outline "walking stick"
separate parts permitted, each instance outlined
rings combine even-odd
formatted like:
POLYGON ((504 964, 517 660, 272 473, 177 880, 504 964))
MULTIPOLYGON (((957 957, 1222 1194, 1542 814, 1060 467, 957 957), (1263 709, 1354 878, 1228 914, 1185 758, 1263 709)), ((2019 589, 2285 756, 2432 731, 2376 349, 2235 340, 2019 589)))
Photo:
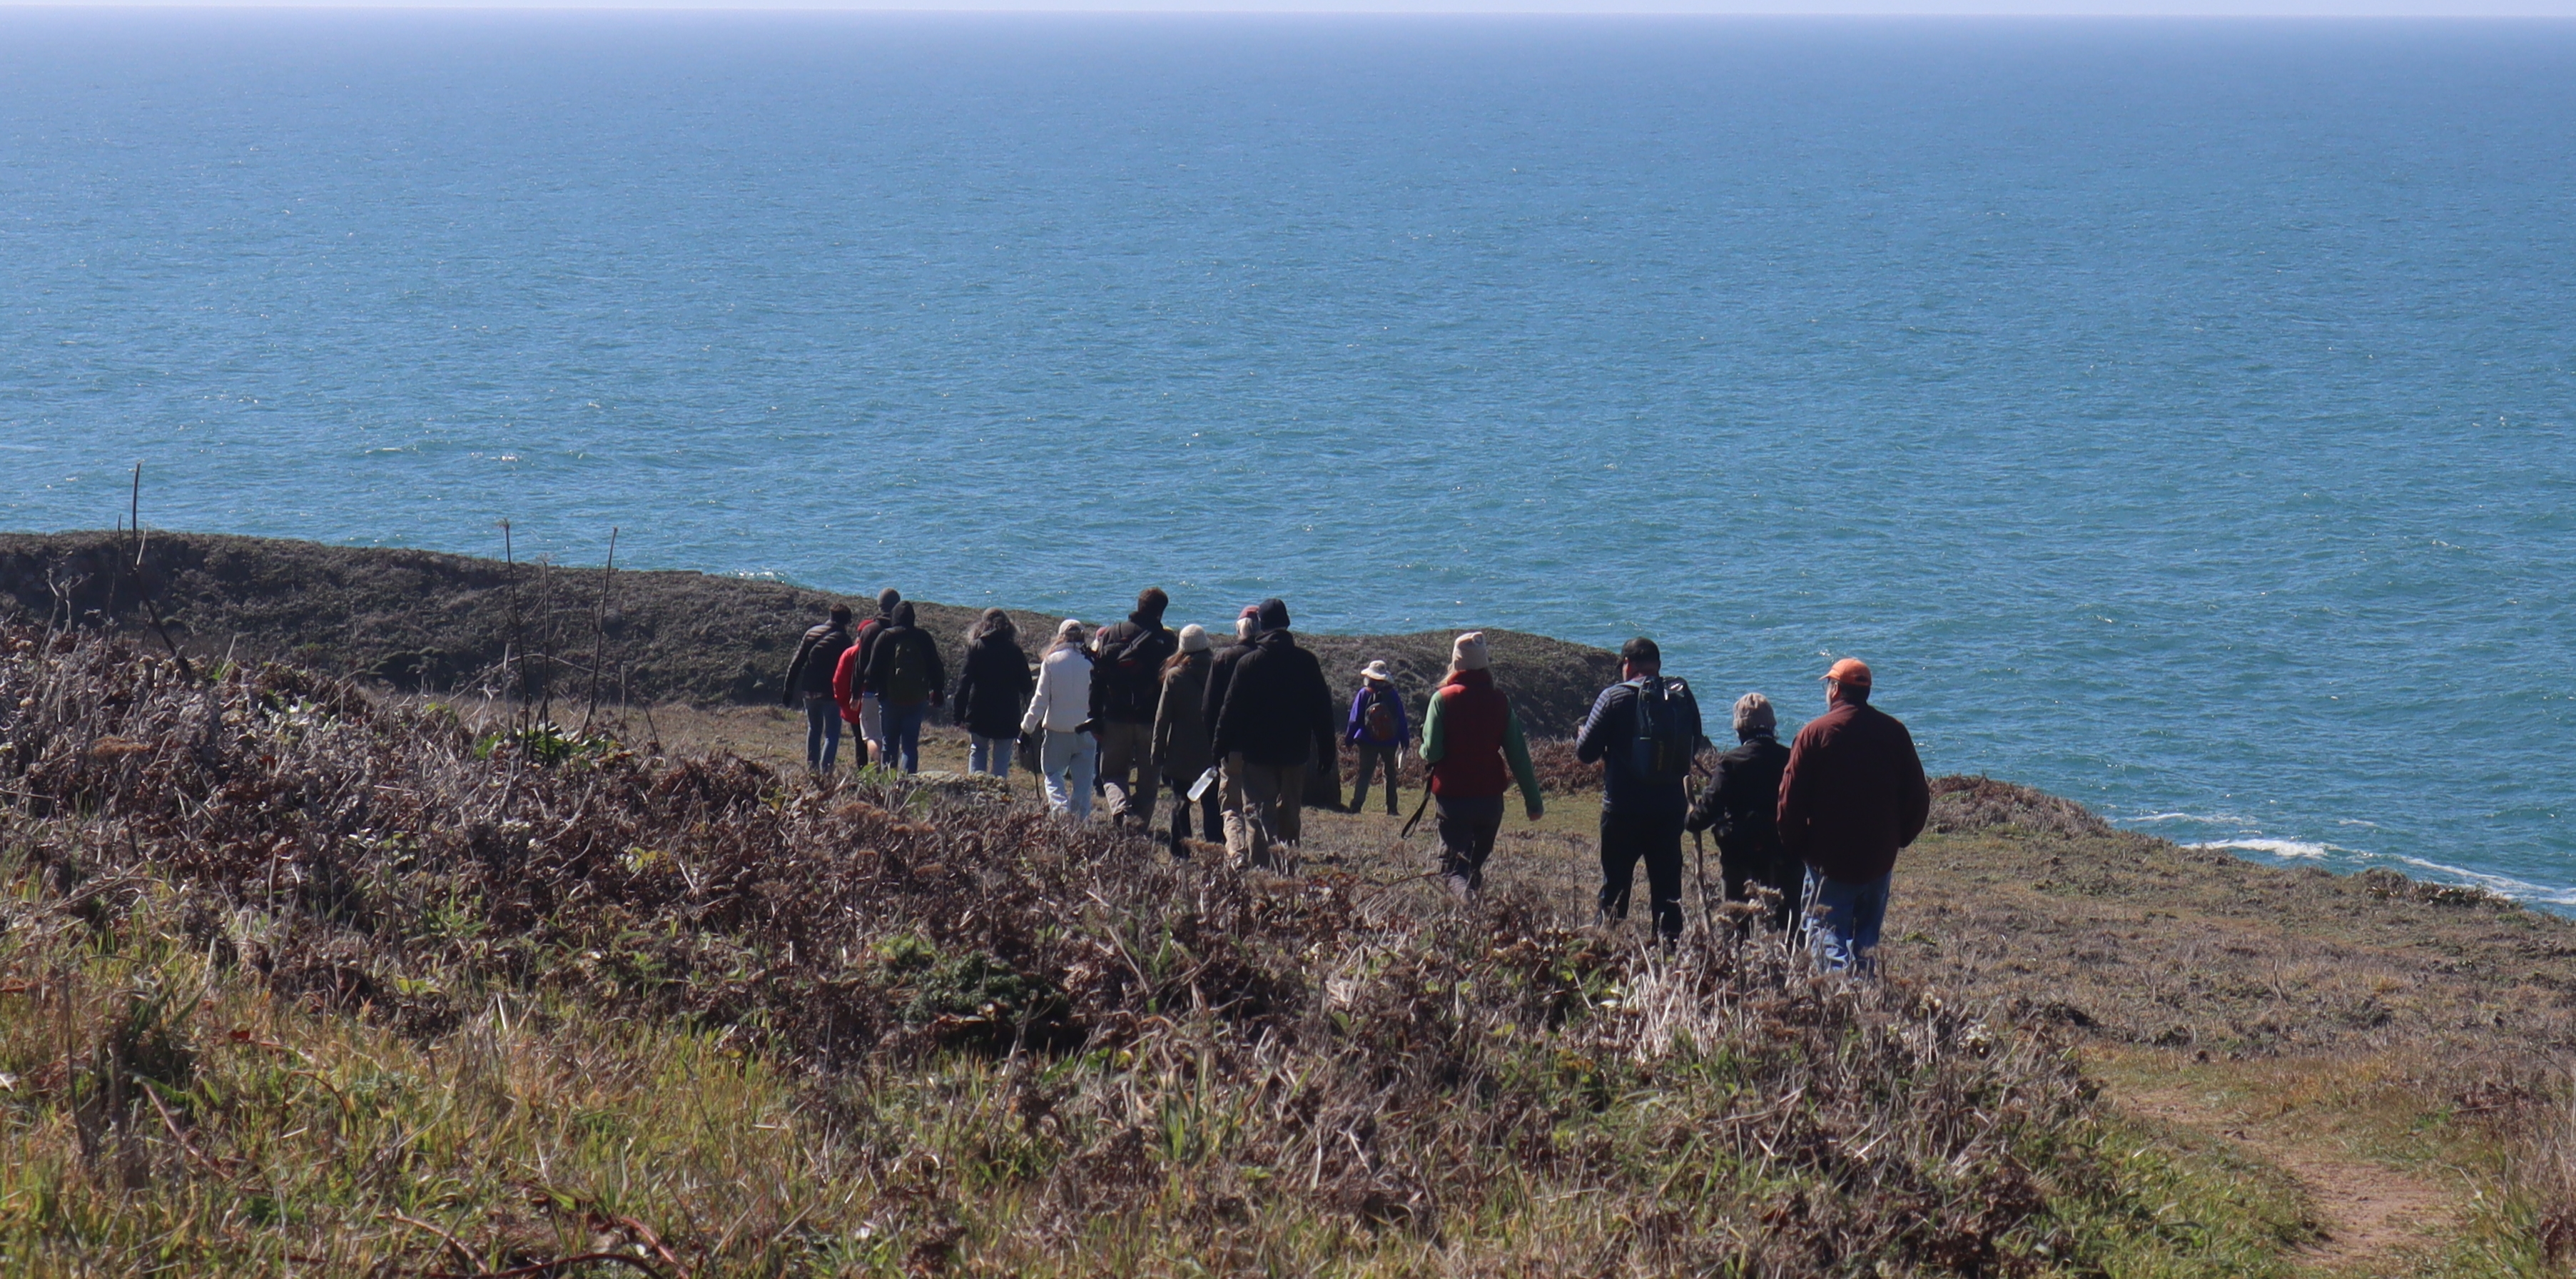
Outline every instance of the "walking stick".
MULTIPOLYGON (((1702 906, 1704 932, 1714 941, 1713 913, 1706 869, 1706 854, 1704 832, 1695 830, 1692 834, 1696 852, 1698 888, 1702 906)), ((1701 772, 1699 753, 1694 751, 1690 769, 1695 775, 1701 772)), ((1701 790, 1693 793, 1694 802, 1709 784, 1703 781, 1701 790)))
POLYGON ((1698 885, 1703 911, 1703 928, 1713 940, 1714 936, 1713 915, 1706 871, 1706 852, 1703 832, 1693 831, 1693 837, 1697 858, 1697 871, 1698 885))
POLYGON ((1432 793, 1426 779, 1421 800, 1418 804, 1416 810, 1401 829, 1399 838, 1409 838, 1431 803, 1432 793))

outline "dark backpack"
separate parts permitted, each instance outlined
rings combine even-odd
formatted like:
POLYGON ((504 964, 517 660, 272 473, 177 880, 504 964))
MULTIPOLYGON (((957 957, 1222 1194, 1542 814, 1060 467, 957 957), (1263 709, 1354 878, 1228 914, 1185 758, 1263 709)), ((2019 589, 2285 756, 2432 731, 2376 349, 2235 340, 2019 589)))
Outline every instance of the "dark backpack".
POLYGON ((1366 705, 1363 720, 1364 730, 1370 742, 1379 745, 1395 744, 1398 732, 1397 719, 1391 703, 1394 693, 1372 690, 1366 705))
POLYGON ((930 692, 928 673, 921 655, 921 641, 926 638, 918 632, 888 635, 896 647, 888 656, 883 695, 890 702, 907 705, 927 700, 930 692))
POLYGON ((1633 757, 1637 775, 1651 782, 1677 782, 1688 775, 1699 746, 1698 716, 1695 699, 1683 680, 1647 677, 1629 682, 1636 691, 1633 757))
POLYGON ((1177 641, 1171 632, 1156 627, 1142 628, 1109 657, 1109 685, 1122 703, 1122 710, 1141 710, 1149 716, 1160 699, 1162 663, 1177 649, 1177 641))

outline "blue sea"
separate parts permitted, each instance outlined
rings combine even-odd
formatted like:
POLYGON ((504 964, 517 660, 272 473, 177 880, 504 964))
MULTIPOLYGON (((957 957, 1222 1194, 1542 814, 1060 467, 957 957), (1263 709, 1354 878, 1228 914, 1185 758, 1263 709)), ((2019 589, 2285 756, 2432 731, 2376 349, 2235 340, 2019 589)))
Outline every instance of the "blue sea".
POLYGON ((141 460, 147 525, 500 554, 506 518, 520 554, 597 563, 616 529, 619 561, 1111 617, 1146 583, 1211 625, 1278 593, 1304 628, 1350 632, 1502 625, 1603 644, 1651 634, 1712 702, 1761 688, 1803 717, 1830 656, 1862 655, 1933 767, 2032 782, 2174 839, 2346 870, 2375 865, 2576 906, 2576 24, 0 10, 0 528, 109 527, 141 460))

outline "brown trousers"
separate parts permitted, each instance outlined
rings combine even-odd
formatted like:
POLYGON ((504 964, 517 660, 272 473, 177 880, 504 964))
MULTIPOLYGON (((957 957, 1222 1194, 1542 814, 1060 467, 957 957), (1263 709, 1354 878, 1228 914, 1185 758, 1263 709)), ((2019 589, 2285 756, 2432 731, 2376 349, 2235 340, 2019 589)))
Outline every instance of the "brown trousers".
POLYGON ((1151 726, 1103 720, 1099 726, 1100 755, 1099 770, 1109 814, 1114 819, 1132 816, 1143 826, 1150 827, 1158 789, 1152 770, 1152 733, 1151 726))
POLYGON ((1228 755, 1222 775, 1227 797, 1222 815, 1229 858, 1236 866, 1285 870, 1287 848, 1300 839, 1306 765, 1275 766, 1250 763, 1238 752, 1228 755))

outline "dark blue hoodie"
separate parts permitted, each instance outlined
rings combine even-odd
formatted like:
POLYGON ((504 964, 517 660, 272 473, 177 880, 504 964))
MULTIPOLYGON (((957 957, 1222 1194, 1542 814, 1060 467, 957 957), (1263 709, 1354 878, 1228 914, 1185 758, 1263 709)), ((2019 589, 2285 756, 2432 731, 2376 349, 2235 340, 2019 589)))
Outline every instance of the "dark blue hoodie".
MULTIPOLYGON (((1683 779, 1657 781, 1639 773, 1635 750, 1638 683, 1633 681, 1615 684, 1601 693, 1578 732, 1576 754, 1583 763, 1605 762, 1602 810, 1637 815, 1668 815, 1678 819, 1685 814, 1688 802, 1683 779)), ((1684 682, 1677 678, 1654 676, 1671 689, 1685 728, 1695 743, 1703 738, 1697 705, 1684 682)))

